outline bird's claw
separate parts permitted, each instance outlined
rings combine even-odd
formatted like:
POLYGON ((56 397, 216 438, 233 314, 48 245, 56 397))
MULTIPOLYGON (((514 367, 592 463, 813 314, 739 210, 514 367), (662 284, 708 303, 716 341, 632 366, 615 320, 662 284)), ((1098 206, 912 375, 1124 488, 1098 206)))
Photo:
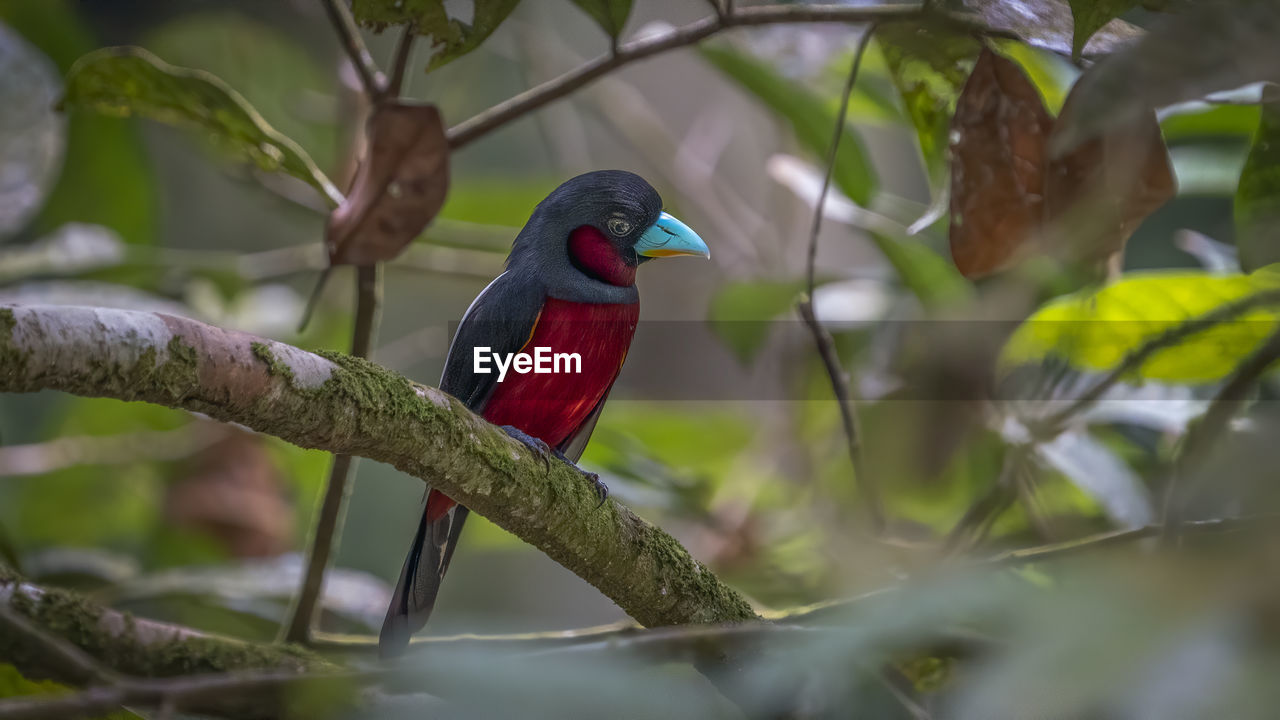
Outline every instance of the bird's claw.
POLYGON ((604 482, 600 480, 598 474, 590 472, 584 471, 578 468, 592 485, 599 499, 597 505, 597 509, 603 505, 607 499, 609 494, 609 488, 604 482))
POLYGON ((548 457, 559 451, 554 451, 545 441, 530 435, 512 425, 504 425, 500 426, 507 434, 535 452, 542 460, 548 473, 550 468, 548 457))
POLYGON ((584 470, 574 462, 567 457, 558 449, 554 449, 553 452, 556 457, 570 466, 585 478, 591 485, 598 497, 599 501, 596 507, 598 508, 603 505, 608 496, 609 490, 607 485, 599 479, 599 474, 584 470))
POLYGON ((609 490, 606 484, 600 480, 598 474, 586 471, 581 468, 566 456, 557 448, 552 448, 544 441, 528 434, 516 427, 509 425, 499 426, 510 436, 536 452, 543 461, 548 473, 550 469, 548 457, 555 457, 570 466, 585 478, 591 485, 599 499, 597 508, 603 505, 609 494, 609 490))

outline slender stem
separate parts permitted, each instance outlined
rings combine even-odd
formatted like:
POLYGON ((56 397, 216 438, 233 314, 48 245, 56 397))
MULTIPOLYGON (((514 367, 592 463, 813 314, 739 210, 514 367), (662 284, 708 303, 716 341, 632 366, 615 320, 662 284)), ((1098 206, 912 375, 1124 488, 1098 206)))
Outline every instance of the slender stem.
POLYGON ((342 44, 360 79, 365 92, 373 99, 383 94, 385 79, 363 42, 360 33, 343 0, 322 0, 330 21, 341 40, 342 44))
POLYGON ((1025 446, 1010 447, 1006 454, 1000 476, 987 492, 971 505, 949 533, 944 544, 944 552, 949 555, 963 551, 983 537, 991 525, 1013 502, 1016 496, 1014 484, 1019 473, 1023 472, 1022 466, 1026 462, 1029 449, 1025 446))
MULTIPOLYGON (((979 561, 979 565, 1015 565, 1053 560, 1063 557, 1077 555, 1096 549, 1161 535, 1165 531, 1163 525, 1148 525, 1129 529, 1107 531, 1071 540, 1033 547, 1008 550, 979 561)), ((1190 521, 1183 523, 1182 530, 1186 532, 1207 533, 1223 533, 1236 532, 1258 527, 1273 527, 1279 518, 1274 514, 1261 514, 1248 516, 1190 521)))
POLYGON ((826 195, 829 191, 840 141, 845 131, 846 111, 862 60, 876 27, 873 23, 865 30, 860 39, 844 86, 821 190, 815 205, 810 234, 806 274, 807 282, 807 294, 798 304, 798 309, 813 338, 828 375, 838 403, 848 452, 854 473, 854 478, 861 492, 873 533, 880 536, 886 528, 885 512, 881 493, 878 484, 865 470, 861 448, 861 433, 856 412, 852 402, 848 379, 843 369, 831 334, 817 318, 812 303, 815 286, 815 262, 817 243, 821 228, 826 195))
POLYGON ((413 43, 417 36, 417 24, 411 21, 405 27, 401 35, 396 48, 391 75, 384 92, 385 97, 396 98, 401 95, 403 82, 412 53, 413 43))
MULTIPOLYGON (((547 104, 564 97, 614 69, 670 50, 693 45, 729 28, 794 23, 820 23, 831 22, 853 24, 921 17, 926 13, 918 3, 867 6, 819 5, 780 5, 727 9, 723 15, 703 18, 668 32, 635 40, 621 45, 613 52, 598 57, 575 69, 506 100, 451 128, 448 133, 450 147, 455 150, 547 104)), ((973 28, 973 24, 962 17, 931 10, 931 15, 948 20, 962 27, 973 28)))
MULTIPOLYGON (((288 642, 307 643, 320 606, 325 574, 334 551, 339 543, 352 472, 356 462, 351 455, 339 454, 334 456, 328 480, 308 550, 304 575, 297 599, 283 633, 283 639, 288 642)), ((356 315, 351 344, 351 355, 368 359, 376 338, 381 306, 381 288, 380 265, 357 267, 356 315)))
POLYGON ((1265 371, 1280 359, 1280 330, 1276 330, 1239 366, 1211 402, 1204 416, 1189 429, 1166 485, 1161 520, 1165 530, 1161 537, 1165 541, 1176 539, 1180 533, 1187 500, 1197 487, 1184 481, 1196 472, 1228 427, 1231 420, 1244 406, 1250 392, 1265 371))

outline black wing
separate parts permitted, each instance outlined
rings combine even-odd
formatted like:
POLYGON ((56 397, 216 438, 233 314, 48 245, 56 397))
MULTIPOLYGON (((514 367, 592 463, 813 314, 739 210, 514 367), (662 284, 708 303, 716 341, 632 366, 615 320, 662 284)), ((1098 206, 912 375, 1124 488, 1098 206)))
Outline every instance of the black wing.
MULTIPOLYGON (((494 353, 505 354, 519 352, 531 337, 545 299, 545 291, 536 283, 523 282, 508 272, 495 279, 473 302, 460 323, 447 357, 441 388, 463 402, 474 412, 481 412, 496 384, 497 373, 474 373, 474 347, 487 346, 494 353)), ((399 654, 408 643, 410 635, 424 626, 433 610, 437 595, 469 510, 460 504, 439 515, 429 512, 429 502, 445 500, 443 496, 428 489, 424 498, 419 527, 406 559, 380 634, 380 649, 384 657, 399 654)))
POLYGON ((530 340, 546 299, 544 289, 536 282, 523 282, 509 271, 503 273, 478 295, 463 317, 450 347, 440 385, 441 389, 462 401, 474 412, 480 413, 496 385, 497 371, 486 374, 474 372, 474 348, 487 346, 492 353, 505 355, 519 352, 530 340))

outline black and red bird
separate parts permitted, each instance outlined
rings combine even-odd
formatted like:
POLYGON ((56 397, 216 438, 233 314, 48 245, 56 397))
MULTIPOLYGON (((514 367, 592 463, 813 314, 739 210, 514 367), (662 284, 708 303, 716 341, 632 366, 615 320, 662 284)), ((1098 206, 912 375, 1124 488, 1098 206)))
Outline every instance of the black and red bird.
MULTIPOLYGON (((581 456, 628 351, 639 315, 639 296, 635 283, 636 267, 652 258, 680 255, 710 256, 706 244, 689 227, 662 210, 662 198, 643 178, 625 171, 597 171, 578 176, 561 185, 539 204, 515 240, 504 271, 477 296, 464 315, 450 347, 440 387, 486 419, 527 444, 550 449, 570 464, 581 456), (491 362, 477 373, 477 347, 487 356, 503 356, 545 347, 549 353, 579 354, 578 372, 508 373, 501 381, 491 362)), ((397 654, 429 617, 469 510, 436 490, 428 490, 419 526, 383 624, 380 641, 383 655, 397 654)))

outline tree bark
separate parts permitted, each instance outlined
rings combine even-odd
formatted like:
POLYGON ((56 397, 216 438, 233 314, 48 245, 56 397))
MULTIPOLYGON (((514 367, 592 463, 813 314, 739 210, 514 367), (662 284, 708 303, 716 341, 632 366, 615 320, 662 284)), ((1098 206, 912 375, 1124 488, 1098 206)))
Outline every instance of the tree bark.
POLYGON ((572 467, 534 452, 469 411, 462 403, 437 389, 415 383, 364 360, 337 353, 311 353, 284 344, 164 314, 81 307, 0 306, 0 392, 26 392, 53 389, 80 395, 148 402, 198 412, 281 438, 302 447, 360 456, 389 464, 430 484, 538 548, 600 590, 643 626, 736 622, 757 617, 748 602, 692 557, 676 540, 612 500, 599 507, 595 491, 572 467))

